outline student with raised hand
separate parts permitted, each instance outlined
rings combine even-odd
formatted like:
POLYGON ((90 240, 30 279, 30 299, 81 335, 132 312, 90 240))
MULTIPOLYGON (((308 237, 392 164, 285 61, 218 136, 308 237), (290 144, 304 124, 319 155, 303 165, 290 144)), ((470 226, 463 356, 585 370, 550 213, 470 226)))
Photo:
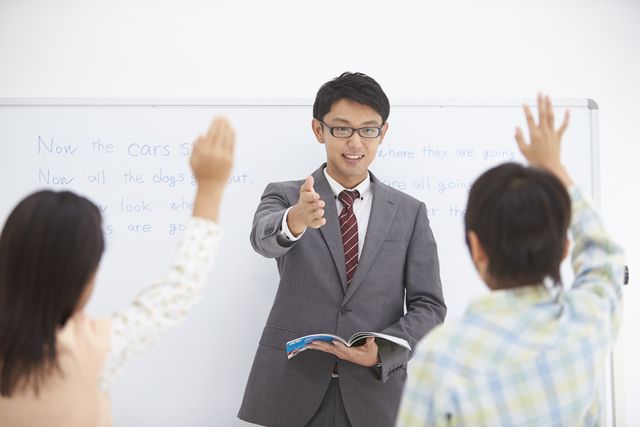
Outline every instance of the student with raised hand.
POLYGON ((70 192, 42 191, 31 195, 18 204, 8 218, 0 238, 0 427, 35 426, 100 427, 113 425, 108 390, 115 375, 124 364, 156 342, 161 335, 179 323, 202 294, 206 278, 216 254, 221 231, 217 223, 221 197, 232 167, 235 134, 227 118, 216 117, 206 136, 200 136, 194 145, 190 163, 198 184, 193 215, 168 274, 137 296, 133 303, 110 318, 94 319, 82 311, 92 292, 99 261, 104 248, 99 210, 91 202, 70 192))
POLYGON ((404 392, 396 426, 593 426, 599 423, 598 377, 618 335, 622 312, 623 253, 606 232, 592 201, 573 182, 560 160, 560 141, 568 123, 568 111, 561 126, 556 132, 551 102, 539 95, 539 122, 537 126, 528 107, 524 106, 532 143, 527 144, 520 129, 515 132, 518 145, 531 167, 505 164, 485 172, 471 188, 465 222, 468 246, 479 274, 492 292, 473 301, 461 320, 448 322, 436 328, 420 342, 404 392), (575 279, 570 289, 562 291, 559 266, 569 250, 568 227, 575 242, 572 258, 575 279))

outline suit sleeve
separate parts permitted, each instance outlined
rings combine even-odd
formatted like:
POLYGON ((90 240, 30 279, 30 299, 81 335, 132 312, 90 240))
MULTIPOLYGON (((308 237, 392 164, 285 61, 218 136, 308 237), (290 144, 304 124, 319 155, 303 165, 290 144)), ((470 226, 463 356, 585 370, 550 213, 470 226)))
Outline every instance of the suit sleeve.
POLYGON ((276 258, 283 255, 295 245, 296 241, 291 241, 287 239, 282 232, 282 222, 285 211, 298 201, 293 202, 288 198, 285 190, 280 183, 269 183, 261 197, 260 203, 254 216, 250 238, 251 244, 255 251, 261 255, 268 258, 276 258))
MULTIPOLYGON (((404 284, 406 292, 406 314, 396 323, 380 332, 387 334, 402 337, 408 341, 412 349, 415 349, 419 340, 437 325, 443 322, 446 314, 446 307, 443 296, 439 270, 439 263, 436 243, 428 221, 425 204, 421 202, 415 218, 413 232, 407 250, 404 269, 404 284)), ((373 374, 384 382, 394 374, 400 368, 406 368, 412 352, 400 346, 383 341, 378 343, 378 350, 383 366, 373 374)))

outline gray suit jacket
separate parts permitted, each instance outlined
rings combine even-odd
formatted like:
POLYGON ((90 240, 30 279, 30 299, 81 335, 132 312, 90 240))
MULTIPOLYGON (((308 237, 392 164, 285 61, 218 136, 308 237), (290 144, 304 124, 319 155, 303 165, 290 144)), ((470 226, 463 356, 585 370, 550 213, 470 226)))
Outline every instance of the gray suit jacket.
MULTIPOLYGON (((442 293, 436 244, 430 228, 424 203, 385 185, 371 174, 373 197, 370 219, 361 256, 350 287, 346 286, 346 267, 337 210, 333 208, 334 195, 323 173, 324 165, 313 173, 315 190, 325 202, 325 225, 318 229, 308 228, 300 240, 293 244, 279 234, 285 210, 297 203, 303 180, 268 184, 254 218, 250 241, 256 251, 266 257, 276 258, 280 279, 278 290, 258 347, 238 417, 246 421, 262 425, 288 427, 305 426, 319 406, 329 385, 336 356, 318 351, 308 350, 288 360, 284 344, 290 340, 314 333, 332 333, 347 339, 354 333, 362 331, 380 332, 401 337, 407 340, 413 348, 426 333, 444 320, 446 309, 442 293), (405 291, 407 314, 404 313, 405 291)), ((339 382, 345 407, 353 426, 392 426, 395 422, 411 352, 401 347, 376 340, 383 368, 365 367, 338 359, 339 382)))

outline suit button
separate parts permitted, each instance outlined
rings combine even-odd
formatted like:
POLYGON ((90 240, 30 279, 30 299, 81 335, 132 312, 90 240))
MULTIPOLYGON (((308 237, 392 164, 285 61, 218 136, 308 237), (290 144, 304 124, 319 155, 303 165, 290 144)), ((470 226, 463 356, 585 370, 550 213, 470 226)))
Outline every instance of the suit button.
POLYGON ((340 314, 346 315, 348 311, 349 310, 345 307, 342 307, 340 311, 342 313, 340 314))

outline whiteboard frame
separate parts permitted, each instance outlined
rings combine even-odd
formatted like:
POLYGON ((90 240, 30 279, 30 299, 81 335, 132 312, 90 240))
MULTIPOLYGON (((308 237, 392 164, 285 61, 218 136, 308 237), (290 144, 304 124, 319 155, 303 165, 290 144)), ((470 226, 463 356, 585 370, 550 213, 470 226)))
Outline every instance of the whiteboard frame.
MULTIPOLYGON (((313 106, 314 98, 0 98, 0 107, 153 107, 210 106, 214 107, 229 106, 313 106)), ((605 402, 601 416, 605 418, 607 426, 626 427, 623 369, 622 336, 619 335, 615 349, 608 358, 601 378, 605 385, 600 391, 600 399, 605 402)), ((591 140, 592 160, 591 169, 593 196, 596 207, 601 208, 600 170, 599 106, 593 99, 586 98, 582 99, 554 99, 554 106, 559 108, 568 107, 585 107, 591 109, 591 140)), ((393 106, 464 107, 487 107, 496 106, 517 107, 526 103, 533 106, 537 104, 536 98, 503 99, 463 99, 392 98, 389 103, 393 106)))
MULTIPOLYGON (((313 106, 314 98, 0 98, 0 106, 22 106, 26 107, 39 106, 71 106, 75 107, 92 106, 98 107, 129 106, 152 106, 156 107, 201 106, 313 106)), ((503 98, 489 99, 461 98, 457 99, 419 98, 391 98, 389 103, 393 106, 466 106, 478 107, 491 106, 520 106, 525 102, 534 106, 537 102, 536 98, 503 98)), ((592 110, 599 110, 597 103, 591 99, 557 99, 553 101, 555 107, 586 107, 592 110)))

